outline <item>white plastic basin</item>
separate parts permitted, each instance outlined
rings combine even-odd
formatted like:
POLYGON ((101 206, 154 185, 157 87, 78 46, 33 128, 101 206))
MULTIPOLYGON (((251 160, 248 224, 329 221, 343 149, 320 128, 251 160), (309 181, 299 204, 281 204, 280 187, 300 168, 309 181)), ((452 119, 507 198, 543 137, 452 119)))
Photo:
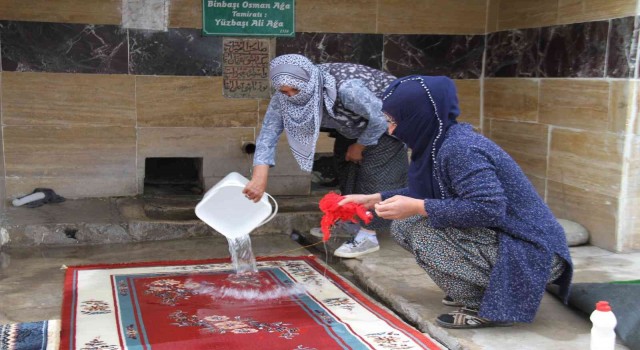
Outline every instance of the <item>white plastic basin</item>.
POLYGON ((246 198, 242 192, 249 180, 238 173, 232 172, 226 176, 221 180, 204 195, 202 200, 196 205, 195 212, 198 218, 217 231, 228 238, 235 238, 248 235, 256 228, 270 221, 277 213, 278 208, 277 203, 273 197, 266 193, 257 204, 246 198), (270 205, 269 198, 273 201, 274 206, 270 205))

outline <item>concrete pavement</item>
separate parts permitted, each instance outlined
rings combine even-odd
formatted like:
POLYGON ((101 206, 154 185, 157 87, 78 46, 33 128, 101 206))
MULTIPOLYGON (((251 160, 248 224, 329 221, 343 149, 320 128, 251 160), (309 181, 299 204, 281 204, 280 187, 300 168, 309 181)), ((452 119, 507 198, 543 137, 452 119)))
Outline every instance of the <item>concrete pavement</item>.
MULTIPOLYGON (((167 220, 150 218, 143 202, 138 198, 76 200, 35 209, 11 208, 3 221, 0 236, 3 245, 0 249, 0 324, 59 318, 62 298, 63 265, 76 265, 146 261, 218 258, 230 256, 226 239, 197 220, 185 216, 180 220, 167 220)), ((306 200, 293 199, 282 201, 285 211, 268 225, 252 233, 252 246, 256 256, 314 254, 362 290, 391 309, 418 329, 434 337, 451 349, 588 349, 591 323, 586 316, 563 305, 551 295, 545 295, 541 308, 534 323, 517 325, 513 327, 473 330, 446 330, 435 325, 435 317, 452 309, 441 304, 443 293, 415 262, 413 256, 384 234, 380 234, 381 250, 358 259, 339 259, 329 254, 345 239, 332 238, 327 245, 317 244, 308 250, 290 239, 291 232, 299 231, 305 239, 304 244, 311 244, 319 240, 307 234, 309 228, 319 223, 320 216, 311 204, 316 199, 306 200)), ((574 282, 599 282, 640 279, 640 253, 616 254, 591 246, 571 247, 575 268, 574 282)), ((162 214, 163 208, 154 204, 153 215, 162 214)), ((627 349, 620 344, 616 349, 627 349)), ((184 208, 177 208, 185 214, 184 208)))

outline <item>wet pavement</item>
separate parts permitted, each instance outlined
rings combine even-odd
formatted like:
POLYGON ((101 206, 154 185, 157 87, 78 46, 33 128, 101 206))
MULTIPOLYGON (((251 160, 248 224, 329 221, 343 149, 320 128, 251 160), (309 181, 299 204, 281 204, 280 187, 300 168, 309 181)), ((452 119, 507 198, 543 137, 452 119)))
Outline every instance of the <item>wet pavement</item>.
MULTIPOLYGON (((64 266, 128 263, 132 262, 155 261, 192 260, 230 257, 227 239, 219 235, 215 236, 179 240, 99 245, 95 246, 15 248, 0 252, 2 265, 0 272, 0 324, 43 320, 60 318, 64 273, 64 266)), ((254 255, 262 257, 276 255, 309 255, 308 251, 284 235, 265 235, 251 238, 254 255)))
MULTIPOLYGON (((67 203, 77 212, 71 213, 68 208, 56 208, 65 213, 63 219, 51 213, 52 208, 40 211, 13 211, 21 214, 18 221, 15 216, 8 218, 14 229, 6 231, 7 217, 2 232, 4 245, 0 250, 0 324, 55 319, 60 319, 64 266, 75 265, 153 261, 206 259, 229 257, 228 242, 223 236, 205 228, 195 236, 191 234, 193 225, 201 225, 196 221, 165 221, 152 220, 139 213, 140 205, 130 205, 129 210, 138 209, 136 216, 126 213, 110 200, 101 202, 91 201, 67 203), (81 237, 87 227, 104 227, 115 224, 124 229, 126 241, 111 244, 107 231, 89 237, 103 240, 103 244, 95 245, 72 238, 73 245, 43 244, 28 247, 6 244, 7 240, 21 241, 19 229, 37 231, 33 227, 48 228, 44 232, 69 239, 59 227, 77 226, 76 237, 81 237), (148 223, 148 232, 134 239, 127 232, 132 217, 139 221, 148 223), (82 225, 78 224, 78 218, 82 218, 82 225), (156 232, 152 227, 163 228, 156 232)), ((318 213, 309 211, 309 206, 298 204, 289 204, 289 209, 267 229, 251 234, 253 251, 257 257, 276 256, 294 256, 314 254, 346 279, 357 285, 360 289, 385 305, 422 332, 428 333, 451 349, 585 349, 589 347, 590 322, 588 316, 564 306, 555 297, 546 294, 535 322, 507 328, 494 328, 474 330, 447 330, 436 326, 434 320, 437 315, 452 310, 441 303, 443 294, 415 262, 413 256, 401 248, 385 234, 380 234, 381 250, 358 259, 338 259, 329 253, 345 240, 334 238, 326 245, 320 244, 305 249, 303 245, 315 244, 318 239, 307 234, 308 227, 318 222, 318 213), (292 232, 301 234, 302 245, 290 238, 292 232)), ((599 282, 640 279, 640 253, 616 254, 591 246, 571 247, 571 252, 576 266, 574 282, 599 282)), ((56 242, 44 239, 39 242, 56 242)), ((616 349, 626 349, 622 344, 616 349)))

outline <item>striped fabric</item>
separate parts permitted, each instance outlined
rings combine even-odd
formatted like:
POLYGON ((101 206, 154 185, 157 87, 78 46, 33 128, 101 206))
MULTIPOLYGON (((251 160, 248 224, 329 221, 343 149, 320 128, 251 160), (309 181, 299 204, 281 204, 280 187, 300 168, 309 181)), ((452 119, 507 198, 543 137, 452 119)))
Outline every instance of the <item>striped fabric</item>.
POLYGON ((59 345, 60 325, 60 320, 53 320, 49 321, 43 321, 24 323, 9 324, 0 326, 0 350, 57 350, 59 345))

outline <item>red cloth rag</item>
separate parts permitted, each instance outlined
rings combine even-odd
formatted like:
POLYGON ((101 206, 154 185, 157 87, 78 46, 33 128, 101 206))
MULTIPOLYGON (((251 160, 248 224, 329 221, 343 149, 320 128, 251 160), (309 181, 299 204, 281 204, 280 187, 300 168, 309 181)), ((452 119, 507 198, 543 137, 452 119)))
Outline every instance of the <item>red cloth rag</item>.
POLYGON ((357 218, 359 218, 366 224, 370 222, 373 218, 373 214, 364 207, 363 205, 355 203, 350 203, 340 206, 337 204, 345 197, 333 192, 329 192, 319 201, 319 207, 324 214, 321 220, 321 229, 323 233, 323 241, 327 241, 330 237, 332 226, 339 220, 357 222, 357 218))

